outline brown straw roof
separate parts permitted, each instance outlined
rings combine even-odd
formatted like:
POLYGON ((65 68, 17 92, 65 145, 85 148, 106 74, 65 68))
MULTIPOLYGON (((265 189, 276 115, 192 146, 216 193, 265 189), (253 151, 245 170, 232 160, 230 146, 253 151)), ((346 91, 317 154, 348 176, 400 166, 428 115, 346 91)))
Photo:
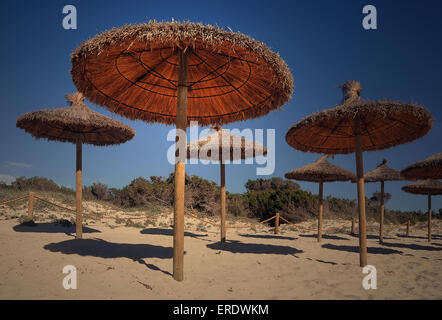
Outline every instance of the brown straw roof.
POLYGON ((355 152, 355 118, 360 117, 362 151, 368 151, 385 149, 397 145, 409 142, 424 136, 429 132, 433 124, 433 117, 424 107, 409 103, 400 103, 386 100, 372 101, 365 101, 360 98, 361 90, 360 83, 356 81, 348 81, 341 87, 344 94, 344 103, 333 108, 321 111, 305 118, 292 126, 286 134, 286 140, 289 145, 298 150, 309 152, 337 154, 346 154, 355 152))
POLYGON ((328 155, 323 155, 314 162, 310 164, 291 171, 285 174, 285 178, 305 181, 318 182, 348 181, 356 178, 352 172, 330 163, 327 159, 328 155))
POLYGON ((403 169, 400 173, 405 177, 411 179, 442 179, 442 152, 441 152, 426 159, 415 163, 403 169))
POLYGON ((64 95, 71 106, 62 108, 44 110, 29 112, 20 116, 16 122, 16 126, 23 129, 36 138, 41 138, 58 141, 76 143, 79 138, 81 143, 101 146, 119 144, 126 142, 134 137, 135 131, 130 127, 121 122, 108 117, 94 111, 85 105, 83 96, 80 92, 69 95, 64 95))
POLYGON ((432 179, 429 179, 417 182, 402 187, 402 190, 409 193, 418 194, 425 194, 438 195, 442 194, 442 184, 440 181, 432 179))
POLYGON ((387 160, 385 158, 381 164, 377 166, 377 168, 369 172, 364 175, 364 181, 367 182, 391 181, 404 180, 399 171, 395 170, 391 168, 386 164, 387 160))
POLYGON ((178 48, 185 50, 188 56, 188 107, 187 111, 188 121, 198 121, 200 125, 221 124, 263 116, 273 110, 277 109, 290 100, 294 87, 292 74, 283 59, 264 44, 238 32, 232 32, 212 26, 188 22, 151 22, 135 25, 128 25, 106 31, 81 44, 71 55, 72 68, 71 75, 76 86, 91 102, 104 106, 111 111, 132 119, 140 119, 148 122, 175 123, 177 103, 178 71, 178 48))
POLYGON ((219 149, 219 156, 226 152, 230 157, 230 161, 249 158, 264 155, 266 155, 268 150, 262 144, 252 141, 241 136, 236 136, 227 131, 222 129, 219 127, 213 127, 211 128, 217 132, 209 136, 187 143, 187 159, 196 158, 208 160, 211 159, 211 150, 215 150, 219 145, 220 134, 221 136, 221 146, 219 149))

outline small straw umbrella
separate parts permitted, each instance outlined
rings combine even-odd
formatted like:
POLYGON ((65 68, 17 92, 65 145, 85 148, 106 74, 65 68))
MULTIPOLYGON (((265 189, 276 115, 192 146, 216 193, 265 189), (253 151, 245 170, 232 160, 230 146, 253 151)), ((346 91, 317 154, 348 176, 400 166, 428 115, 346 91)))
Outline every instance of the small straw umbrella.
POLYGON ((215 133, 196 141, 192 141, 187 144, 187 159, 193 158, 211 160, 212 158, 212 150, 217 150, 220 163, 220 200, 221 208, 220 212, 221 222, 220 226, 221 232, 221 242, 226 242, 226 199, 225 176, 225 164, 226 160, 234 161, 235 160, 244 160, 248 158, 259 156, 267 154, 267 149, 262 144, 251 141, 243 137, 234 135, 218 126, 212 126, 211 128, 216 131, 215 133))
POLYGON ((431 217, 432 213, 431 208, 431 195, 442 195, 442 184, 440 181, 432 179, 427 179, 422 181, 421 181, 410 184, 403 187, 402 188, 403 191, 414 194, 423 194, 428 196, 428 241, 431 242, 431 217))
POLYGON ((365 101, 360 98, 361 90, 360 82, 355 81, 348 81, 341 87, 344 95, 344 102, 337 107, 319 112, 307 117, 293 125, 286 134, 286 140, 289 145, 296 149, 307 152, 334 154, 344 154, 355 153, 357 174, 359 226, 360 264, 363 268, 367 264, 366 229, 364 180, 362 152, 385 149, 397 145, 413 141, 427 134, 432 127, 433 119, 429 112, 423 107, 408 103, 400 103, 386 100, 378 101, 365 101))
POLYGON ((404 180, 399 171, 395 170, 391 168, 386 164, 388 160, 384 159, 382 163, 375 169, 369 172, 364 175, 364 182, 381 182, 381 188, 380 211, 380 219, 379 236, 379 240, 382 244, 383 240, 383 235, 384 213, 384 181, 395 181, 404 180))
POLYGON ((405 178, 412 179, 442 179, 442 152, 439 153, 421 161, 419 161, 403 169, 401 173, 405 178))
POLYGON ((62 108, 36 111, 29 112, 20 116, 16 122, 16 126, 30 133, 33 137, 56 141, 68 142, 76 144, 76 238, 82 238, 82 144, 89 144, 99 146, 105 146, 119 144, 126 142, 134 137, 135 131, 130 127, 121 122, 105 116, 90 109, 84 102, 84 96, 79 92, 65 96, 70 106, 62 108))
POLYGON ((317 182, 319 183, 319 203, 318 226, 318 235, 317 239, 320 243, 322 239, 322 229, 323 207, 323 183, 326 182, 345 181, 349 181, 356 178, 352 172, 335 165, 327 161, 328 155, 323 155, 314 162, 310 164, 291 171, 285 174, 285 178, 304 181, 317 182))
POLYGON ((132 119, 176 125, 177 131, 177 152, 175 160, 173 277, 178 281, 183 281, 184 245, 184 201, 186 146, 186 129, 192 121, 198 121, 199 125, 222 124, 263 116, 281 107, 290 99, 293 91, 293 77, 286 63, 263 43, 242 34, 199 23, 161 22, 152 21, 136 25, 128 25, 106 31, 84 42, 72 53, 71 60, 72 64, 71 75, 76 86, 90 101, 107 108, 111 111, 132 119))

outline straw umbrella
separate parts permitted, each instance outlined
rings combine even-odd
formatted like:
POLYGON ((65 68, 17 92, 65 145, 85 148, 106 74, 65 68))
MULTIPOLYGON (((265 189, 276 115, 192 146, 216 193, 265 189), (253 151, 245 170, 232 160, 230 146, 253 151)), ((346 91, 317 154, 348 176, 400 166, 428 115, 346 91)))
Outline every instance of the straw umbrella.
POLYGON ((349 181, 356 178, 352 172, 330 163, 326 160, 329 155, 323 155, 314 162, 310 164, 291 171, 285 174, 285 178, 304 181, 317 182, 319 183, 319 203, 318 226, 318 235, 317 239, 320 243, 322 239, 322 229, 323 207, 323 183, 326 182, 345 181, 349 181))
POLYGON ((243 137, 234 135, 218 126, 213 126, 212 129, 216 131, 215 133, 196 141, 193 141, 187 144, 187 159, 194 158, 201 159, 212 160, 212 150, 217 150, 220 163, 220 200, 221 206, 220 211, 221 223, 220 227, 221 231, 221 242, 226 242, 226 199, 225 176, 225 164, 226 160, 232 161, 237 160, 244 160, 248 158, 259 156, 267 154, 267 149, 262 144, 251 141, 243 137))
POLYGON ((41 138, 55 141, 68 142, 76 144, 76 238, 82 238, 82 144, 90 144, 98 146, 105 146, 119 144, 126 142, 134 137, 135 131, 130 127, 121 122, 95 112, 85 105, 83 96, 80 92, 65 96, 70 106, 62 108, 29 112, 20 116, 16 122, 16 126, 23 129, 36 138, 41 138))
POLYGON ((369 172, 364 175, 364 181, 369 183, 374 182, 381 182, 381 188, 380 211, 380 219, 379 236, 379 240, 382 244, 383 240, 383 236, 384 214, 385 210, 384 199, 384 185, 385 181, 395 181, 404 180, 399 171, 393 169, 386 164, 388 160, 384 159, 382 163, 375 169, 369 172))
POLYGON ((198 121, 199 125, 222 124, 259 117, 279 108, 290 99, 293 91, 293 78, 285 62, 264 44, 238 32, 232 32, 208 25, 188 22, 152 22, 115 28, 98 35, 80 45, 71 56, 72 67, 71 72, 73 80, 78 89, 91 101, 107 108, 111 111, 132 119, 139 119, 149 122, 158 122, 177 126, 177 152, 175 162, 173 277, 179 281, 183 281, 184 239, 184 188, 186 149, 186 129, 191 121, 198 121))
POLYGON ((427 134, 432 127, 433 119, 429 112, 424 107, 411 104, 394 102, 386 100, 370 102, 360 99, 361 90, 360 83, 356 81, 348 81, 341 87, 344 94, 344 102, 337 107, 316 113, 294 124, 286 134, 286 142, 294 148, 302 151, 333 154, 344 154, 355 153, 357 174, 359 225, 360 265, 364 267, 367 263, 366 232, 365 199, 362 152, 384 149, 415 140, 427 134))
POLYGON ((428 241, 431 242, 431 217, 432 213, 431 208, 431 195, 442 195, 442 184, 440 181, 432 179, 428 179, 422 181, 416 182, 402 187, 402 190, 409 193, 418 194, 423 194, 428 196, 428 241))
POLYGON ((442 152, 441 152, 426 159, 415 163, 405 168, 400 173, 405 177, 409 179, 442 179, 442 152))

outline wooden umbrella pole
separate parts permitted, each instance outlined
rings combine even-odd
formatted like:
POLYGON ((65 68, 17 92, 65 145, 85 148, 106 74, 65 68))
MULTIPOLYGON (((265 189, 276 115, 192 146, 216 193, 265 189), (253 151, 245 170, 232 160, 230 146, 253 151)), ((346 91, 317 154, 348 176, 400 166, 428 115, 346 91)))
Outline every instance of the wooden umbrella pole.
POLYGON ((322 238, 322 233, 323 207, 323 182, 319 182, 319 206, 318 225, 318 236, 317 238, 318 242, 321 242, 322 238))
POLYGON ((428 197, 428 242, 430 242, 432 237, 431 232, 431 221, 432 217, 431 200, 431 195, 429 192, 428 197))
POLYGON ((356 118, 355 124, 356 134, 355 138, 356 152, 355 151, 357 178, 358 204, 359 220, 359 235, 360 257, 360 266, 364 268, 367 264, 367 255, 366 232, 365 196, 364 183, 363 160, 361 142, 360 127, 359 118, 356 118))
MULTIPOLYGON (((174 191, 174 227, 173 250, 173 278, 178 281, 183 281, 184 277, 184 203, 185 181, 185 160, 181 159, 176 159, 175 164, 174 191)), ((187 95, 188 91, 187 86, 187 56, 185 51, 181 49, 178 49, 179 60, 178 63, 178 78, 177 101, 176 126, 177 132, 176 143, 176 147, 182 154, 186 147, 187 110, 187 95), (178 130, 184 131, 184 136, 179 139, 178 134, 178 130)), ((183 158, 181 153, 179 158, 183 158)))
POLYGON ((380 214, 380 218, 379 240, 381 244, 383 241, 383 233, 384 215, 384 181, 381 181, 381 196, 380 214))
POLYGON ((33 213, 34 211, 34 204, 35 194, 34 192, 30 192, 29 195, 28 213, 28 220, 30 221, 34 219, 33 213))
POLYGON ((82 237, 82 143, 79 138, 76 143, 76 238, 81 239, 82 237))
POLYGON ((221 211, 221 242, 225 242, 226 240, 226 198, 225 177, 225 163, 221 162, 220 166, 221 168, 221 176, 220 191, 221 211))

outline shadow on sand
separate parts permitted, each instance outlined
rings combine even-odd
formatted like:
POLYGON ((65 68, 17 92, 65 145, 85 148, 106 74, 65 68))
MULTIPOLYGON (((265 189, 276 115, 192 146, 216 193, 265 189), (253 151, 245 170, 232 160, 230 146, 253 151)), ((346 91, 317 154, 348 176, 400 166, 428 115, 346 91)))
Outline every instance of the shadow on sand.
MULTIPOLYGON (((366 237, 367 239, 374 240, 379 240, 379 235, 368 235, 367 233, 366 237)), ((357 234, 351 234, 349 235, 355 238, 359 238, 359 235, 357 234)), ((394 239, 393 237, 389 237, 384 235, 383 237, 384 241, 386 239, 394 239)))
MULTIPOLYGON (((334 250, 350 252, 359 253, 359 247, 357 246, 337 245, 329 244, 325 244, 321 246, 327 249, 334 250)), ((376 247, 367 247, 367 253, 370 254, 402 254, 403 252, 398 250, 376 247)))
POLYGON ((234 253, 242 253, 265 254, 294 255, 298 253, 302 253, 303 251, 292 247, 275 245, 263 244, 244 243, 235 240, 231 240, 224 243, 219 242, 207 245, 208 248, 216 250, 227 251, 234 253))
MULTIPOLYGON (((334 235, 330 235, 324 234, 322 235, 322 239, 335 240, 350 240, 350 239, 334 235)), ((317 234, 300 234, 299 236, 301 237, 312 238, 317 239, 317 234)))
POLYGON ((394 243, 385 243, 385 242, 381 245, 388 247, 398 248, 402 248, 414 250, 434 251, 442 251, 442 248, 434 247, 430 246, 426 246, 415 244, 394 243))
MULTIPOLYGON (((419 239, 423 239, 427 240, 429 238, 426 236, 409 236, 397 234, 397 236, 402 238, 419 239)), ((433 234, 432 237, 432 239, 437 240, 442 240, 442 235, 433 234)))
MULTIPOLYGON (((141 234, 156 235, 160 235, 173 236, 173 229, 155 228, 148 228, 140 231, 141 234)), ((209 235, 207 234, 198 234, 190 232, 185 231, 184 234, 185 237, 190 237, 197 238, 206 237, 209 235)))
POLYGON ((146 244, 137 244, 115 243, 110 242, 100 239, 74 239, 45 245, 44 249, 54 252, 59 252, 65 254, 75 254, 83 256, 88 256, 104 258, 127 258, 144 265, 152 270, 160 271, 166 274, 171 275, 169 272, 161 270, 161 269, 151 264, 147 264, 143 259, 148 258, 171 259, 173 256, 173 248, 146 244))
POLYGON ((250 238, 268 239, 272 239, 287 240, 296 240, 297 238, 285 236, 273 235, 258 235, 244 234, 240 234, 240 236, 250 238))
MULTIPOLYGON (((46 233, 55 233, 76 234, 76 225, 67 226, 63 226, 55 223, 37 223, 33 226, 17 225, 12 228, 15 232, 23 232, 46 233)), ((102 233, 99 230, 83 226, 83 233, 102 233)))

